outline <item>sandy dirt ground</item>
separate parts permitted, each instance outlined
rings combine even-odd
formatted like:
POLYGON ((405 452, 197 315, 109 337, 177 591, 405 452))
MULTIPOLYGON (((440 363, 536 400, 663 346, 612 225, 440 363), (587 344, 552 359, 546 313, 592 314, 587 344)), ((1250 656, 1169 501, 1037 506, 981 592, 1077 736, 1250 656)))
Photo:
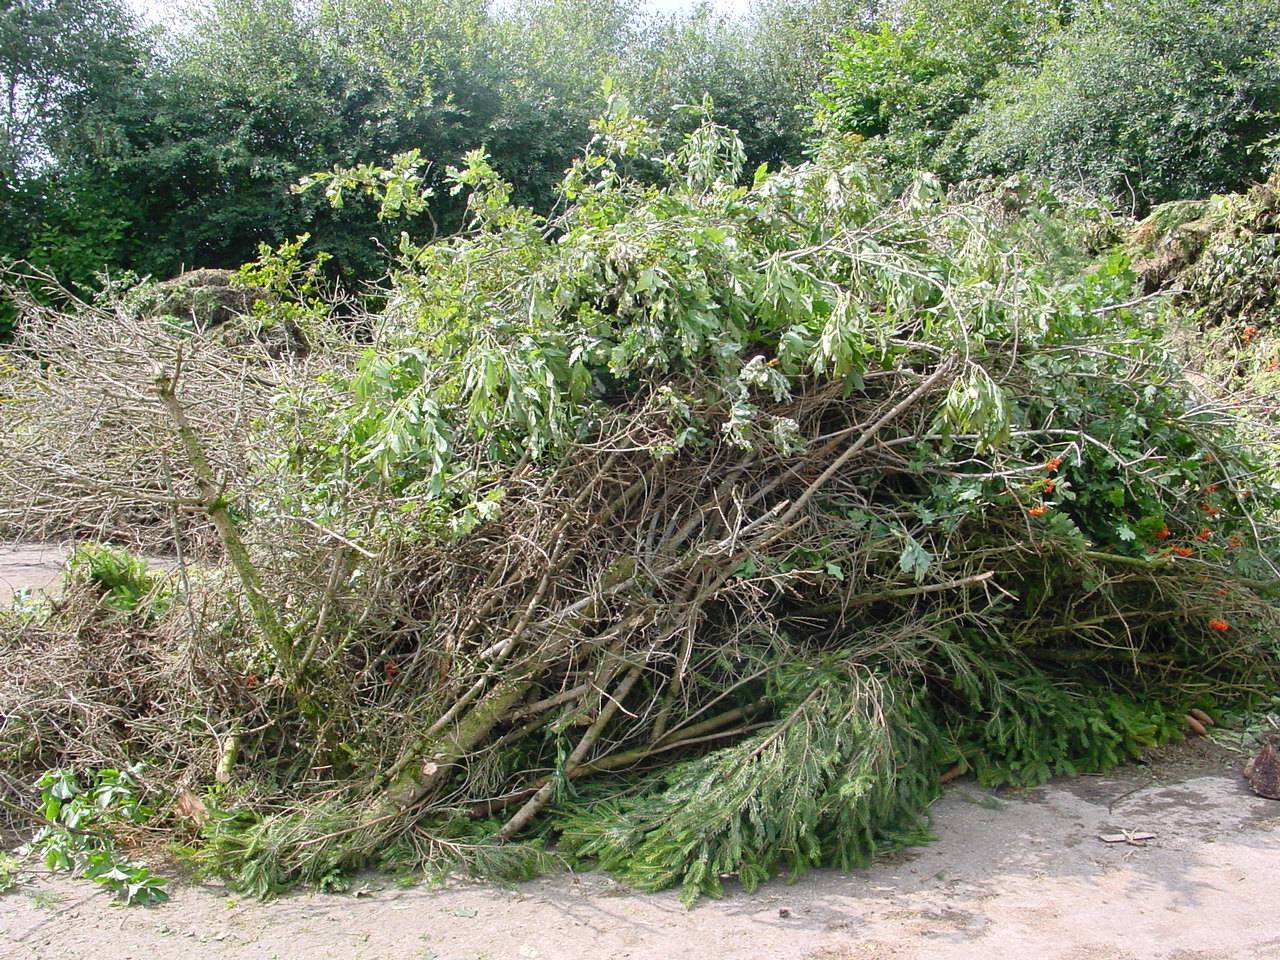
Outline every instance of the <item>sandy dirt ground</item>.
MULTIPOLYGON (((1240 776, 1241 758, 1198 741, 1112 775, 1057 782, 1035 790, 997 793, 960 781, 932 809, 937 841, 853 872, 813 871, 791 886, 778 880, 749 895, 730 885, 722 901, 703 900, 687 911, 673 894, 635 894, 601 874, 555 875, 510 889, 473 883, 402 888, 386 877, 370 876, 346 894, 299 893, 261 904, 215 886, 175 882, 170 903, 148 909, 121 907, 87 883, 47 875, 0 898, 0 958, 151 960, 577 960, 583 956, 625 960, 1257 960, 1280 960, 1280 802, 1254 797, 1240 776), (1098 837, 1126 832, 1155 834, 1145 843, 1105 843, 1098 837)), ((52 548, 0 548, 0 586, 47 586, 55 580, 62 551, 52 548)))
POLYGON ((62 564, 69 553, 69 548, 51 544, 18 544, 14 545, 0 545, 0 604, 8 605, 16 591, 20 589, 45 590, 56 586, 61 576, 62 564))
POLYGON ((854 872, 814 871, 792 885, 776 880, 750 895, 731 887, 724 899, 683 908, 673 894, 639 895, 598 874, 552 876, 510 889, 474 883, 405 888, 376 875, 344 895, 300 893, 269 902, 247 901, 217 886, 176 885, 172 902, 153 908, 122 908, 84 883, 48 878, 0 898, 0 956, 5 958, 219 960, 429 960, 575 960, 584 956, 628 960, 1242 960, 1280 959, 1280 803, 1254 797, 1238 774, 1238 759, 1201 746, 1147 767, 1129 767, 1115 776, 1058 782, 1028 792, 997 794, 965 782, 954 785, 933 809, 937 841, 854 872), (1126 831, 1156 834, 1142 845, 1104 843, 1098 836, 1126 831))

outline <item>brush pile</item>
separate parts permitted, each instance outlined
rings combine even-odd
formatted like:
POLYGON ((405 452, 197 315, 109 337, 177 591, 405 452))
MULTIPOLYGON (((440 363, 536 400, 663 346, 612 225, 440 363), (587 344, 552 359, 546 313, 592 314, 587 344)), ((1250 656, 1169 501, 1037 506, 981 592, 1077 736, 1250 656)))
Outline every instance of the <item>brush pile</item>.
POLYGON ((1139 276, 1146 290, 1166 290, 1178 337, 1184 345, 1188 363, 1204 373, 1225 399, 1248 410, 1255 419, 1274 424, 1280 421, 1280 338, 1276 337, 1280 318, 1280 171, 1278 167, 1267 180, 1244 192, 1162 205, 1132 231, 1129 241, 1139 276))
MULTIPOLYGON (((598 862, 639 886, 714 894, 729 873, 750 887, 780 870, 861 862, 886 846, 918 838, 942 775, 972 770, 986 782, 1037 783, 1056 773, 1101 769, 1179 733, 1185 712, 1274 688, 1277 663, 1272 481, 1234 431, 1234 416, 1192 395, 1122 257, 1081 276, 1058 271, 1050 213, 1010 219, 995 202, 954 203, 928 178, 891 198, 865 160, 834 143, 807 164, 740 182, 741 144, 709 120, 671 157, 652 156, 649 127, 617 101, 564 181, 561 211, 549 221, 517 206, 480 151, 450 177, 469 194, 470 231, 426 245, 403 239, 384 307, 348 324, 283 288, 272 301, 306 332, 308 355, 275 356, 96 303, 31 309, 0 376, 0 519, 11 531, 76 529, 76 517, 169 519, 173 546, 208 537, 217 545, 127 610, 92 604, 92 590, 5 620, 0 760, 25 771, 115 755, 148 763, 153 790, 199 792, 210 814, 191 846, 204 865, 261 894, 298 880, 328 884, 373 861, 522 876, 563 855, 598 862), (147 669, 94 672, 126 651, 147 669)), ((311 180, 335 202, 364 191, 392 215, 421 201, 421 173, 412 155, 387 170, 340 170, 311 180)), ((254 282, 298 268, 296 244, 260 264, 254 282)))

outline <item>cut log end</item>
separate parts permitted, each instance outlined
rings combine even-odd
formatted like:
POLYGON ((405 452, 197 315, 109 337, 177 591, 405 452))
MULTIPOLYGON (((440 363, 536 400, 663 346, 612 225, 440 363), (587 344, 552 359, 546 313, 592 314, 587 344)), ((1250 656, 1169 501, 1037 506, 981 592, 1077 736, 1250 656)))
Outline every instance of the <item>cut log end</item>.
POLYGON ((1280 800, 1280 753, 1277 749, 1277 745, 1274 740, 1265 744, 1257 755, 1245 768, 1245 776, 1255 794, 1268 799, 1280 800))

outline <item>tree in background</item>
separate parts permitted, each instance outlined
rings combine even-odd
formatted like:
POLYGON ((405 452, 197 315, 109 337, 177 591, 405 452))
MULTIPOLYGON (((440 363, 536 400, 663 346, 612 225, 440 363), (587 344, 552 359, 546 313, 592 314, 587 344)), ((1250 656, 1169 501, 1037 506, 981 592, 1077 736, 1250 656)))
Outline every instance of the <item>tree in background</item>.
POLYGON ((5 0, 0 5, 0 176, 8 183, 37 176, 47 166, 60 143, 77 125, 91 127, 96 105, 135 76, 144 48, 137 39, 139 24, 118 0, 5 0))
POLYGON ((980 102, 989 83, 1011 65, 1037 62, 1044 46, 1070 12, 1070 4, 1052 0, 907 0, 882 10, 883 18, 875 25, 852 30, 835 44, 828 74, 818 96, 818 123, 829 132, 856 134, 867 139, 902 181, 918 168, 955 172, 957 147, 952 135, 956 123, 980 102))
POLYGON ((617 78, 618 66, 637 39, 639 21, 634 4, 623 0, 526 0, 509 9, 495 25, 495 82, 502 98, 483 135, 497 168, 512 185, 514 198, 544 212, 555 202, 556 187, 567 167, 589 137, 590 121, 605 109, 604 84, 617 78))
POLYGON ((448 153, 473 140, 492 110, 490 90, 473 80, 482 54, 454 39, 483 33, 484 5, 466 0, 411 5, 393 0, 307 5, 289 0, 217 0, 170 42, 146 84, 142 115, 120 118, 126 133, 121 149, 90 163, 96 177, 129 183, 145 211, 138 224, 143 250, 132 266, 144 273, 167 274, 184 265, 235 266, 253 257, 259 244, 311 230, 341 272, 364 278, 378 271, 378 258, 366 242, 371 235, 390 241, 371 210, 356 202, 334 212, 316 198, 294 195, 289 187, 305 174, 337 164, 352 164, 420 145, 427 155, 448 153))
POLYGON ((837 47, 818 100, 818 121, 829 131, 862 135, 902 180, 913 169, 932 169, 953 180, 1024 171, 1143 210, 1150 203, 1242 188, 1275 161, 1280 133, 1280 9, 1268 0, 1135 0, 1122 4, 1067 0, 906 0, 873 30, 854 30, 837 47))
MULTIPOLYGON (((133 216, 128 199, 116 185, 84 177, 79 170, 62 163, 62 158, 113 150, 119 134, 111 119, 133 95, 147 57, 147 41, 137 22, 119 0, 4 0, 0 5, 0 260, 23 259, 72 283, 84 282, 105 264, 129 259, 128 227, 133 216)), ((0 304, 0 336, 7 329, 9 318, 0 304)))
MULTIPOLYGON (((604 109, 606 84, 663 124, 672 146, 697 123, 696 112, 680 109, 712 97, 718 117, 742 132, 750 165, 800 159, 808 137, 810 90, 831 38, 843 24, 864 16, 860 0, 769 0, 744 21, 729 20, 705 7, 681 16, 643 15, 622 0, 521 0, 500 6, 474 0, 211 0, 180 29, 145 37, 122 8, 79 0, 23 0, 22 13, 5 20, 5 46, 15 76, 40 78, 42 95, 17 98, 46 105, 40 115, 11 109, 12 120, 39 124, 38 173, 20 198, 11 189, 9 224, 0 257, 37 261, 70 282, 85 282, 104 266, 163 277, 192 266, 234 267, 256 255, 258 245, 308 232, 314 248, 330 254, 329 269, 353 280, 378 278, 385 262, 368 238, 393 246, 402 226, 417 234, 451 232, 462 223, 463 201, 447 187, 445 172, 477 144, 485 144, 496 170, 513 184, 514 200, 546 212, 554 201, 554 186, 590 134, 590 120, 604 109), (409 149, 419 151, 433 196, 417 222, 389 227, 366 200, 354 196, 335 211, 315 193, 298 194, 289 187, 313 171, 380 161, 409 149), (48 46, 23 54, 22 39, 45 30, 48 46), (81 35, 96 37, 95 42, 61 41, 81 35)), ((14 123, 14 142, 27 128, 14 123)))
POLYGON ((963 125, 971 139, 966 174, 1025 170, 1145 209, 1151 203, 1237 190, 1262 177, 1280 153, 1280 7, 1271 0, 1131 0, 1123 4, 1092 4, 1053 41, 1042 61, 1005 73, 988 91, 986 100, 963 125))

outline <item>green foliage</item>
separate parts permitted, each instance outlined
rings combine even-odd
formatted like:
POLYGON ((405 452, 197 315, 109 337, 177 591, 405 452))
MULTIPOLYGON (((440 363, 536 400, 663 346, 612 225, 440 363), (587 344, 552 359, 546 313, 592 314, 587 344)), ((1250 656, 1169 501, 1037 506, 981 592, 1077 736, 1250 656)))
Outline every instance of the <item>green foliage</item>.
POLYGON ((389 846, 381 860, 382 865, 395 870, 400 865, 421 875, 428 883, 441 884, 452 875, 508 883, 525 881, 545 874, 564 864, 564 857, 558 852, 549 851, 541 837, 513 842, 495 841, 494 834, 500 825, 491 820, 467 817, 456 817, 413 832, 389 846))
POLYGON ((1274 158, 1275 137, 1280 117, 1280 18, 1267 0, 1234 0, 1224 3, 1201 0, 1138 0, 1124 4, 1090 4, 1053 43, 1041 62, 1009 72, 986 92, 987 101, 964 126, 974 140, 969 150, 970 171, 1026 170, 1143 208, 1151 203, 1242 188, 1265 172, 1274 158))
POLYGON ((162 613, 165 599, 157 597, 158 582, 145 561, 122 549, 100 544, 80 544, 67 561, 68 575, 73 583, 88 583, 102 595, 102 604, 107 608, 120 613, 135 614, 146 608, 150 616, 162 613))
POLYGON ((444 187, 447 167, 464 163, 466 151, 482 143, 518 203, 545 212, 555 200, 557 183, 605 103, 606 81, 662 119, 668 144, 698 126, 683 106, 713 96, 721 115, 743 131, 750 166, 800 158, 804 146, 810 75, 835 26, 858 12, 837 0, 766 5, 752 22, 732 23, 704 11, 677 18, 644 15, 618 0, 529 0, 497 7, 475 0, 363 0, 358 4, 309 4, 287 0, 220 0, 194 11, 190 21, 160 37, 146 35, 119 6, 23 0, 0 19, 0 77, 12 77, 39 105, 29 132, 14 116, 2 132, 26 158, 23 176, 0 176, 0 258, 27 259, 70 283, 90 285, 103 267, 166 278, 184 267, 234 268, 253 257, 259 245, 306 232, 331 260, 326 274, 354 281, 379 279, 383 262, 369 238, 393 247, 398 229, 451 233, 466 213, 444 187), (371 163, 412 151, 427 190, 393 230, 377 206, 361 199, 333 207, 317 194, 288 193, 284 187, 319 169, 368 170, 371 163))
POLYGON ((352 826, 350 818, 332 804, 317 804, 303 814, 261 819, 246 811, 211 809, 209 818, 202 828, 200 845, 182 850, 201 875, 220 875, 236 890, 262 899, 286 888, 285 877, 331 888, 345 881, 346 874, 340 862, 340 853, 322 844, 306 862, 300 874, 280 867, 281 852, 302 840, 335 833, 339 835, 352 826), (237 865, 234 870, 227 869, 232 863, 237 865))
POLYGON ((337 165, 331 172, 312 174, 302 178, 294 188, 295 193, 303 193, 315 185, 324 184, 324 195, 334 209, 343 209, 347 193, 357 190, 378 200, 378 219, 385 220, 422 213, 434 192, 432 188, 424 185, 422 173, 423 162, 418 149, 393 156, 391 168, 381 168, 367 162, 348 169, 337 165))
POLYGON ((26 879, 21 869, 21 862, 9 853, 0 853, 0 895, 7 893, 17 888, 26 879))
POLYGON ((323 269, 330 256, 322 251, 309 260, 303 261, 302 249, 310 239, 310 235, 304 233, 290 241, 283 241, 275 250, 265 243, 258 246, 258 259, 242 265, 235 275, 234 284, 255 294, 250 319, 264 329, 283 327, 292 331, 297 330, 302 337, 322 337, 324 322, 329 319, 332 309, 331 290, 323 275, 323 269))
MULTIPOLYGON (((978 455, 1016 448, 1033 463, 1051 459, 1018 440, 1057 418, 1089 425, 1095 441, 1083 444, 1044 498, 1037 478, 1027 486, 1032 500, 1057 511, 1047 522, 1058 535, 1131 556, 1189 541, 1205 519, 1193 512, 1167 545, 1153 537, 1166 521, 1168 490, 1200 492, 1225 479, 1173 385, 1180 375, 1150 317, 1108 307, 1131 298, 1135 277, 1126 258, 1112 256, 1082 279, 1059 280, 1028 264, 1004 301, 989 300, 993 251, 972 244, 934 252, 919 247, 921 222, 940 232, 968 230, 972 222, 944 214, 936 182, 921 178, 869 249, 857 255, 815 253, 802 265, 776 251, 822 241, 815 228, 823 171, 833 169, 849 191, 840 226, 855 227, 884 201, 875 177, 861 164, 818 166, 761 178, 750 191, 735 185, 742 152, 725 129, 708 120, 671 156, 649 155, 675 182, 664 190, 624 178, 621 164, 651 148, 653 140, 617 97, 591 151, 569 171, 564 192, 575 204, 548 237, 535 214, 509 205, 510 192, 481 155, 451 174, 457 186, 471 186, 475 234, 422 247, 404 240, 393 302, 404 341, 362 359, 347 386, 351 401, 336 419, 300 408, 302 444, 292 460, 318 490, 334 490, 333 482, 376 482, 470 516, 458 530, 496 516, 502 491, 457 456, 474 442, 502 461, 555 455, 584 434, 612 400, 629 395, 645 377, 703 370, 709 378, 696 402, 728 408, 718 432, 743 449, 795 443, 793 424, 766 412, 812 374, 857 385, 865 371, 910 355, 892 326, 896 317, 927 316, 923 334, 939 345, 966 342, 974 360, 953 383, 934 420, 943 440, 962 435, 978 455), (983 356, 983 348, 1011 331, 1019 315, 1026 351, 1020 361, 1034 385, 1017 398, 997 381, 998 352, 983 356), (1129 468, 1155 442, 1172 458, 1138 475, 1129 468), (1060 346, 1101 337, 1111 344, 1105 351, 1072 353, 1060 346), (1143 363, 1146 383, 1136 404, 1125 370, 1143 363), (944 277, 945 297, 928 277, 944 277)), ((1209 497, 1216 537, 1203 550, 1222 551, 1228 538, 1248 534, 1247 503, 1209 497)), ((679 418, 677 450, 708 435, 686 403, 667 392, 654 399, 679 418)), ((902 558, 902 569, 922 579, 928 572, 927 549, 917 543, 902 558)), ((370 170, 359 185, 404 194, 399 179, 370 170)), ((1006 239, 1029 244, 1041 227, 1030 213, 1006 239)), ((952 501, 935 505, 940 513, 976 507, 952 501)), ((1019 505, 1024 496, 1005 493, 996 502, 1019 505)), ((1043 252, 1056 257, 1058 237, 1043 252)))
POLYGON ((1158 703, 1138 702, 1113 694, 1099 694, 1066 689, 1039 673, 1007 677, 1001 690, 1004 706, 967 722, 956 734, 961 756, 983 785, 995 786, 1007 783, 1022 786, 1037 786, 1053 777, 1105 772, 1124 761, 1140 758, 1146 750, 1182 738, 1183 716, 1158 703))
POLYGON ((6 214, 0 224, 0 262, 21 261, 26 268, 59 278, 73 290, 88 293, 98 285, 98 274, 108 267, 130 261, 137 248, 128 231, 137 208, 115 186, 84 177, 62 176, 46 171, 17 185, 0 186, 0 209, 6 214))
POLYGON ((1111 5, 1052 0, 911 2, 876 24, 870 8, 837 0, 778 0, 737 21, 703 10, 679 17, 638 15, 616 0, 530 0, 494 8, 474 0, 368 0, 356 5, 267 0, 219 0, 161 43, 140 32, 122 7, 23 0, 0 19, 0 69, 30 108, 5 121, 9 160, 0 199, 0 258, 26 260, 70 283, 92 288, 103 267, 165 277, 185 265, 234 267, 254 257, 259 245, 307 232, 329 260, 327 275, 378 279, 383 264, 368 238, 393 247, 399 231, 449 233, 468 215, 447 185, 449 169, 481 142, 516 203, 546 214, 556 201, 558 180, 612 91, 645 105, 664 148, 673 148, 702 122, 696 105, 709 95, 721 120, 741 132, 746 169, 799 159, 806 147, 817 70, 831 52, 817 107, 820 128, 867 139, 900 187, 920 168, 952 178, 1025 170, 1142 206, 1150 201, 1239 187, 1274 157, 1277 107, 1276 23, 1262 0, 1111 5), (288 193, 281 188, 317 170, 371 171, 384 157, 411 155, 423 187, 392 229, 386 210, 349 190, 350 203, 328 205, 318 192, 288 193))
POLYGON ((238 891, 261 898, 281 892, 299 881, 332 892, 348 889, 355 868, 377 865, 400 872, 412 872, 432 883, 441 883, 453 874, 504 882, 527 880, 550 871, 558 861, 538 839, 506 844, 493 839, 494 823, 456 815, 399 836, 372 858, 351 859, 358 824, 349 805, 328 803, 281 815, 258 817, 244 810, 234 811, 214 807, 201 830, 200 843, 180 851, 202 876, 219 877, 238 891))
POLYGON ((75 127, 92 125, 98 118, 92 113, 100 98, 112 96, 113 88, 136 70, 141 50, 137 37, 139 25, 124 3, 113 0, 12 0, 0 8, 0 85, 6 93, 0 100, 0 184, 11 187, 42 168, 75 127))
POLYGON ((110 836, 111 831, 121 825, 144 824, 155 812, 140 801, 139 765, 120 770, 103 769, 91 772, 84 780, 70 770, 52 770, 45 773, 35 785, 41 796, 40 811, 49 824, 41 829, 30 844, 48 867, 55 870, 74 871, 113 892, 125 903, 148 905, 169 899, 164 887, 167 881, 147 868, 120 856, 110 836))
POLYGON ((639 105, 661 127, 666 145, 672 146, 700 124, 699 111, 686 109, 709 97, 715 102, 717 118, 740 133, 749 168, 800 161, 809 132, 808 102, 824 54, 840 26, 860 13, 861 6, 824 0, 803 3, 780 2, 758 6, 752 17, 727 18, 704 5, 683 16, 655 17, 636 26, 628 51, 611 70, 617 92, 639 105))
POLYGON ((563 849, 594 862, 641 889, 656 890, 680 884, 686 905, 701 895, 719 896, 724 874, 735 874, 749 892, 783 868, 794 878, 815 864, 833 864, 845 869, 864 864, 877 853, 925 836, 923 813, 936 794, 939 735, 915 694, 865 668, 835 663, 795 666, 778 676, 769 698, 778 718, 735 745, 677 765, 618 799, 590 799, 569 809, 556 823, 563 849))
POLYGON ((1058 27, 1065 5, 1054 0, 948 0, 941 3, 908 2, 893 21, 884 21, 875 29, 857 29, 836 45, 830 59, 830 70, 818 94, 818 121, 826 130, 865 137, 901 178, 916 169, 950 169, 945 157, 955 148, 946 142, 953 126, 983 98, 985 86, 1006 68, 1032 62, 1058 27))
POLYGON ((900 174, 919 168, 937 170, 952 180, 1022 171, 1142 210, 1154 202, 1241 188, 1265 172, 1275 156, 1277 122, 1280 117, 1280 20, 1266 1, 1140 0, 1131 3, 950 0, 942 4, 907 4, 898 18, 851 34, 832 54, 830 71, 818 97, 818 121, 831 132, 858 134, 900 174))
MULTIPOLYGON (((361 473, 403 491, 464 497, 483 480, 454 463, 460 444, 480 441, 491 457, 550 456, 580 437, 611 397, 625 396, 647 377, 699 370, 710 376, 702 403, 727 403, 733 413, 720 431, 745 450, 769 439, 785 448, 794 425, 764 411, 765 401, 782 402, 809 373, 856 384, 865 369, 910 353, 890 343, 896 319, 927 308, 931 335, 941 344, 966 336, 961 320, 991 263, 975 251, 958 250, 956 259, 920 248, 922 221, 941 209, 937 183, 923 179, 877 236, 876 246, 851 260, 838 251, 800 264, 778 252, 820 240, 819 221, 851 229, 873 216, 883 202, 882 187, 865 167, 832 154, 827 164, 760 177, 752 190, 737 185, 744 154, 733 132, 707 119, 670 155, 647 153, 656 139, 616 96, 591 148, 569 171, 563 189, 572 206, 549 236, 534 213, 509 205, 510 191, 479 154, 450 177, 471 189, 474 234, 422 246, 403 241, 393 312, 404 320, 403 344, 364 358, 349 386, 352 403, 339 417, 308 428, 295 462, 316 477, 361 473), (661 188, 624 176, 625 165, 638 156, 666 171, 671 185, 661 188), (849 194, 837 211, 825 209, 832 176, 849 194), (956 285, 956 295, 943 301, 928 277, 941 275, 956 285), (852 265, 854 289, 842 288, 852 265), (971 271, 975 287, 958 282, 971 271)), ((952 429, 978 429, 992 443, 1007 431, 1009 413, 999 388, 975 366, 941 413, 952 429)), ((364 173, 359 187, 402 191, 398 178, 364 173)), ((961 237, 962 221, 943 214, 931 227, 961 237)), ((988 335, 998 336, 1007 319, 986 305, 988 335)), ((1028 305, 1046 292, 1027 285, 1028 305)))
MULTIPOLYGON (((120 92, 130 90, 146 48, 137 23, 125 4, 111 0, 15 0, 0 7, 0 155, 0 266, 22 261, 75 287, 90 286, 103 268, 127 263, 136 251, 129 234, 137 206, 115 182, 81 174, 78 167, 60 165, 67 152, 81 153, 111 142, 115 133, 108 117, 120 101, 120 92)), ((9 338, 15 309, 8 299, 0 296, 0 343, 9 338)))

